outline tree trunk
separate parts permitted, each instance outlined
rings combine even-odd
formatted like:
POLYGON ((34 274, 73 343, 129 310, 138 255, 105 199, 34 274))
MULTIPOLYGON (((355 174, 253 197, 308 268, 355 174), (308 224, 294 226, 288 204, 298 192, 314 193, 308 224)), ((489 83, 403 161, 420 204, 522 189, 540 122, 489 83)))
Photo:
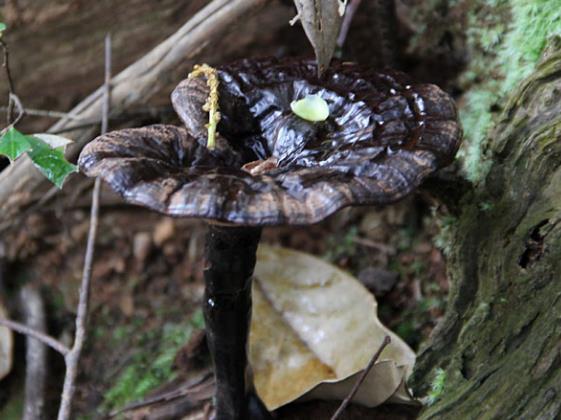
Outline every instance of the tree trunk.
POLYGON ((452 285, 445 317, 435 332, 430 346, 420 353, 412 382, 417 393, 426 395, 438 367, 444 370, 443 390, 432 405, 424 409, 420 418, 469 419, 554 419, 561 411, 561 122, 561 47, 551 44, 533 74, 514 92, 491 136, 492 166, 484 179, 469 193, 463 197, 462 210, 451 230, 450 253, 448 263, 452 285))

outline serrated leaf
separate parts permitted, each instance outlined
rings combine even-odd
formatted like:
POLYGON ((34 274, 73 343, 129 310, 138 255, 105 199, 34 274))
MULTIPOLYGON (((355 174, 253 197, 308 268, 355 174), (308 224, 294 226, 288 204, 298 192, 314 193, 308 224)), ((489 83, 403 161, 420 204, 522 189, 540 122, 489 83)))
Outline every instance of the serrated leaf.
POLYGON ((28 154, 35 166, 54 184, 59 188, 61 188, 67 176, 72 173, 77 171, 77 166, 74 165, 67 161, 61 148, 52 148, 47 144, 38 138, 33 136, 28 136, 28 140, 32 147, 28 154))
POLYGON ((61 136, 47 133, 37 133, 32 136, 39 139, 48 145, 52 148, 64 150, 68 144, 74 143, 72 140, 61 136))
POLYGON ((12 161, 16 159, 20 156, 27 151, 31 150, 32 146, 29 142, 29 137, 20 132, 11 126, 6 132, 0 139, 0 155, 4 155, 8 157, 12 161))
POLYGON ((342 21, 342 16, 341 12, 344 12, 344 3, 339 0, 293 0, 297 9, 299 18, 306 34, 313 47, 318 65, 318 71, 320 75, 328 66, 334 53, 337 39, 342 21))

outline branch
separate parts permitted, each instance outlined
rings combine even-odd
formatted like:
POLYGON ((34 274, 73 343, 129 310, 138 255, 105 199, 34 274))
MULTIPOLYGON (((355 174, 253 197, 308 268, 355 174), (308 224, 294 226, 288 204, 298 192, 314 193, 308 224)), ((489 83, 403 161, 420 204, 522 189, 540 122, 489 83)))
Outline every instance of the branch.
POLYGON ((6 319, 0 318, 0 325, 4 326, 12 330, 21 334, 35 338, 59 353, 65 357, 70 351, 67 347, 54 338, 31 328, 21 323, 6 319))
POLYGON ((7 45, 4 40, 0 38, 0 45, 3 50, 3 65, 7 77, 9 92, 8 106, 7 117, 7 125, 10 125, 12 121, 13 108, 12 95, 15 95, 15 88, 9 65, 9 50, 7 45))
MULTIPOLYGON (((152 95, 158 91, 181 64, 194 59, 209 45, 223 38, 225 34, 232 29, 234 23, 246 19, 257 9, 271 2, 271 0, 214 0, 196 14, 176 32, 143 57, 118 74, 112 81, 112 91, 111 108, 114 115, 120 114, 124 110, 143 103, 152 95)), ((13 163, 0 174, 0 231, 18 225, 14 220, 22 207, 26 207, 37 199, 36 192, 42 189, 48 182, 33 168, 33 164, 27 158, 13 163)), ((102 104, 102 87, 94 92, 68 113, 71 115, 89 121, 100 116, 102 104)), ((67 155, 71 159, 75 158, 83 147, 93 136, 97 130, 88 128, 67 133, 76 142, 69 146, 67 155)), ((73 124, 69 118, 63 118, 48 131, 59 131, 73 124)))
MULTIPOLYGON (((78 116, 74 116, 70 114, 63 112, 50 110, 36 109, 30 108, 26 108, 23 110, 26 115, 53 118, 59 119, 62 118, 67 118, 75 120, 82 120, 82 118, 78 116)), ((9 111, 9 107, 3 106, 0 107, 0 111, 8 113, 9 111)))
POLYGON ((353 18, 362 0, 350 0, 350 1, 346 8, 344 17, 343 18, 340 31, 337 40, 336 44, 338 49, 342 49, 345 43, 348 33, 350 29, 353 18))
MULTIPOLYGON (((58 420, 66 420, 70 419, 72 401, 75 393, 75 384, 78 370, 78 366, 81 353, 86 337, 92 269, 94 256, 95 244, 97 233, 99 206, 99 199, 101 182, 99 178, 96 178, 93 190, 90 223, 82 280, 79 296, 79 300, 76 321, 76 328, 74 344, 71 350, 65 357, 66 367, 66 372, 58 417, 58 420)), ((106 133, 108 128, 108 116, 110 103, 111 79, 111 38, 109 34, 105 38, 105 80, 103 92, 102 115, 101 134, 106 133)))
MULTIPOLYGON (((45 407, 45 388, 48 371, 47 364, 47 346, 41 341, 28 336, 26 340, 26 364, 25 397, 24 410, 22 420, 33 420, 42 418, 45 407)), ((38 290, 29 285, 22 288, 20 292, 19 299, 26 325, 38 332, 42 333, 46 331, 46 319, 44 305, 42 298, 38 290)))
POLYGON ((343 401, 337 410, 330 419, 335 420, 339 418, 343 412, 352 400, 365 380, 373 366, 380 356, 382 352, 385 348, 391 341, 390 336, 385 336, 383 341, 378 350, 373 356, 354 385, 349 394, 343 401))

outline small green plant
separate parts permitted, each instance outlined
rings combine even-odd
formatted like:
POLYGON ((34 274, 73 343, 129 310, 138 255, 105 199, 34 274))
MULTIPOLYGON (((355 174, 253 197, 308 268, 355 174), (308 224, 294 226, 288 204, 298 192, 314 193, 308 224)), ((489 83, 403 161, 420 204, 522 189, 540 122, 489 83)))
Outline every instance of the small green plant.
POLYGON ((480 210, 484 212, 488 212, 493 210, 494 206, 492 202, 484 201, 482 202, 480 202, 479 205, 480 210))
POLYGON ((454 231, 454 229, 458 221, 454 216, 445 215, 437 217, 437 224, 440 230, 434 237, 434 244, 437 248, 441 250, 445 256, 450 256, 452 251, 452 246, 454 231))
POLYGON ((430 406, 438 400, 442 394, 444 390, 447 375, 445 371, 440 368, 436 368, 435 375, 431 384, 431 389, 427 397, 426 401, 426 405, 430 406))

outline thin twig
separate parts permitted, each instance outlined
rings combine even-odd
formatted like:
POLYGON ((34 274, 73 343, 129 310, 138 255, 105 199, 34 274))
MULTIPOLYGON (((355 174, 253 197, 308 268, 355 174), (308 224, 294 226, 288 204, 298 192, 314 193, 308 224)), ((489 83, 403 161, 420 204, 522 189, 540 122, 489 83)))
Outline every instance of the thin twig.
MULTIPOLYGON (((26 115, 42 117, 53 118, 57 119, 62 118, 66 118, 70 120, 83 120, 84 118, 82 117, 63 112, 51 110, 46 110, 30 108, 25 108, 24 112, 26 115)), ((8 112, 8 108, 9 107, 5 106, 0 107, 0 112, 8 112)), ((99 123, 99 121, 96 122, 99 123)))
POLYGON ((373 248, 378 250, 381 252, 389 254, 395 254, 395 248, 387 245, 383 243, 374 241, 366 238, 360 237, 352 237, 352 242, 369 248, 373 248))
MULTIPOLYGON (((151 109, 134 111, 128 112, 124 112, 120 115, 114 116, 109 118, 109 121, 121 122, 125 122, 133 118, 143 118, 147 117, 154 118, 160 118, 168 116, 174 116, 175 114, 171 107, 165 107, 160 110, 156 109, 152 110, 151 109)), ((56 130, 49 130, 49 133, 56 134, 60 134, 86 128, 90 128, 94 126, 98 126, 102 120, 98 119, 87 120, 80 118, 84 122, 74 125, 67 126, 56 130)))
POLYGON ((342 49, 346 40, 353 18, 359 6, 360 6, 361 0, 350 0, 349 4, 346 7, 345 12, 336 44, 339 49, 342 49))
POLYGON ((7 125, 10 125, 12 121, 13 108, 13 104, 12 100, 11 95, 15 95, 15 87, 11 73, 9 62, 9 50, 7 45, 4 40, 0 37, 0 45, 3 50, 3 64, 7 78, 8 84, 9 93, 7 119, 7 125))
MULTIPOLYGON (((62 128, 59 130, 51 130, 50 133, 55 134, 99 125, 102 122, 100 118, 89 120, 82 116, 59 111, 28 108, 23 108, 23 112, 25 115, 58 119, 63 118, 80 122, 79 124, 62 128)), ((120 121, 138 117, 145 117, 160 118, 166 116, 174 116, 173 108, 166 106, 161 107, 148 107, 145 109, 140 109, 129 112, 124 112, 118 116, 114 116, 109 118, 110 121, 120 121)), ((7 112, 8 108, 7 106, 0 106, 0 112, 7 112)))
MULTIPOLYGON (((26 368, 25 391, 25 400, 22 420, 35 420, 43 417, 45 406, 45 393, 46 381, 48 373, 47 358, 47 346, 40 341, 35 339, 27 335, 26 342, 26 368)), ((26 285, 21 290, 19 296, 19 302, 26 325, 38 332, 46 333, 46 318, 44 304, 41 295, 37 289, 30 285, 26 285)))
POLYGON ((0 325, 7 327, 14 331, 24 335, 30 336, 38 340, 47 345, 64 356, 65 356, 71 351, 69 349, 57 340, 52 337, 35 330, 21 323, 14 321, 6 319, 0 318, 0 325))
MULTIPOLYGON (((15 126, 25 115, 25 111, 21 101, 17 95, 13 93, 9 93, 9 99, 10 103, 16 107, 18 114, 16 118, 11 122, 11 126, 15 126)), ((13 111, 12 109, 12 113, 13 115, 13 111)))
MULTIPOLYGON (((74 344, 69 354, 65 357, 66 367, 66 372, 58 417, 58 420, 67 420, 70 418, 72 402, 75 391, 75 383, 78 371, 78 365, 81 353, 86 337, 86 333, 92 270, 98 221, 100 188, 101 184, 99 178, 97 178, 94 185, 92 196, 92 202, 89 231, 81 286, 79 296, 79 301, 76 320, 76 330, 74 344)), ((102 109, 102 121, 101 130, 102 134, 106 132, 108 127, 108 117, 110 98, 111 56, 111 38, 109 34, 105 37, 105 76, 104 91, 102 109)))
POLYGON ((337 420, 352 400, 365 380, 373 366, 380 356, 385 347, 391 342, 391 338, 389 336, 385 336, 383 341, 380 346, 378 350, 372 357, 360 376, 355 383, 349 394, 343 401, 337 410, 330 419, 332 420, 337 420))
POLYGON ((111 418, 123 413, 130 411, 164 402, 171 401, 183 397, 201 390, 213 383, 213 381, 208 380, 213 378, 211 373, 206 373, 192 383, 150 398, 140 401, 134 402, 124 407, 109 413, 108 418, 111 418))

